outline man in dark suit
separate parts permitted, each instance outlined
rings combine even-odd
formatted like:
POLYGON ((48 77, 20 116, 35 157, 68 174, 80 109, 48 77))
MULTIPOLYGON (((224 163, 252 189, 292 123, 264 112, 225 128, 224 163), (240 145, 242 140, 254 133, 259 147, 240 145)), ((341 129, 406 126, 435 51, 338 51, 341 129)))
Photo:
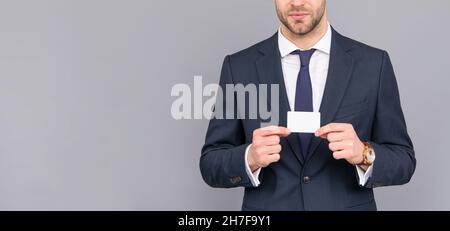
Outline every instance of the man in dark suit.
MULTIPOLYGON (((276 84, 280 85, 279 106, 279 126, 261 127, 262 119, 221 119, 213 118, 210 122, 200 161, 201 173, 206 183, 213 187, 227 188, 236 187, 245 187, 242 210, 377 210, 372 188, 383 186, 400 185, 409 182, 415 170, 416 162, 412 143, 409 137, 401 107, 398 89, 392 65, 386 52, 342 36, 329 25, 327 17, 326 0, 274 0, 281 25, 279 31, 272 37, 251 47, 225 58, 221 75, 220 85, 223 89, 228 84, 276 84), (287 128, 287 111, 321 112, 321 127, 313 134, 304 133, 293 134, 287 128)), ((228 97, 222 97, 222 104, 239 103, 241 99, 230 98, 235 102, 227 102, 228 97)))

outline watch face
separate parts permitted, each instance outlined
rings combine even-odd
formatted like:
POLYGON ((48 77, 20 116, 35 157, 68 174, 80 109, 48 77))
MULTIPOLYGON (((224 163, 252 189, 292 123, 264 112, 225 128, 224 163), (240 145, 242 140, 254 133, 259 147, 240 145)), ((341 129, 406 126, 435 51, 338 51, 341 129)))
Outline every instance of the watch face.
POLYGON ((374 154, 373 150, 370 150, 367 156, 368 161, 372 163, 374 162, 375 158, 375 152, 374 154))

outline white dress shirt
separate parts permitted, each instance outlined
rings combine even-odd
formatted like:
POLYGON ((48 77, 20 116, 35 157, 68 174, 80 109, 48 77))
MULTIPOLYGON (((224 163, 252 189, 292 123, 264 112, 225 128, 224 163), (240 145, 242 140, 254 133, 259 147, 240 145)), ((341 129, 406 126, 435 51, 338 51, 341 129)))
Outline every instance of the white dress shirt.
MULTIPOLYGON (((328 28, 326 34, 310 49, 316 49, 310 60, 309 68, 311 80, 313 96, 313 111, 318 112, 320 108, 328 73, 332 36, 331 26, 328 23, 328 28)), ((291 53, 296 50, 302 50, 286 38, 279 29, 278 34, 278 42, 281 58, 282 68, 287 95, 291 111, 295 111, 296 84, 301 65, 299 56, 291 53)), ((259 176, 261 168, 253 173, 252 172, 248 164, 248 151, 251 145, 249 145, 246 150, 245 155, 246 167, 246 171, 254 187, 258 187, 260 185, 259 176)), ((372 173, 373 166, 370 166, 365 173, 360 167, 356 166, 360 186, 364 186, 372 173)))

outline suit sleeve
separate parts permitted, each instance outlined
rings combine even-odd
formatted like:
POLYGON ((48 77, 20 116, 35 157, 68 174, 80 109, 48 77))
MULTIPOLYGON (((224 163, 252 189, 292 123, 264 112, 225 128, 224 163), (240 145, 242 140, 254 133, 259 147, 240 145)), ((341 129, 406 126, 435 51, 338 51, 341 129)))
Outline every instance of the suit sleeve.
POLYGON ((372 131, 372 140, 371 144, 375 152, 376 156, 372 175, 365 186, 371 188, 394 185, 401 185, 409 182, 415 170, 416 164, 415 155, 412 142, 407 132, 407 127, 401 107, 399 92, 393 68, 389 57, 387 53, 383 51, 383 59, 380 74, 378 93, 377 106, 374 123, 372 131))
MULTIPOLYGON (((210 121, 206 136, 205 143, 201 151, 200 164, 200 168, 202 176, 205 182, 212 187, 220 188, 249 187, 253 186, 246 172, 245 157, 245 153, 246 149, 249 144, 245 144, 245 133, 241 121, 237 116, 237 107, 235 107, 234 119, 218 119, 213 117, 210 121)), ((233 84, 232 74, 229 55, 224 59, 219 85, 224 93, 222 99, 218 98, 217 100, 222 100, 223 110, 224 116, 226 105, 226 84, 233 84)), ((234 99, 233 105, 237 105, 235 96, 234 99)), ((217 114, 217 107, 215 111, 217 114)), ((216 100, 216 106, 218 105, 216 100)))

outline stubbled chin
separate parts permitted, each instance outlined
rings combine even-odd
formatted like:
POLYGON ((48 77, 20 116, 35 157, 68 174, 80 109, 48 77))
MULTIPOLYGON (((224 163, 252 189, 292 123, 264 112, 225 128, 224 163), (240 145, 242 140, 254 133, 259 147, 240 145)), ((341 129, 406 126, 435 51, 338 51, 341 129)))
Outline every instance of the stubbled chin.
POLYGON ((296 23, 292 23, 290 24, 292 28, 296 29, 297 30, 301 30, 305 29, 307 24, 306 24, 303 22, 294 22, 296 23))
POLYGON ((300 34, 304 33, 307 29, 308 28, 304 25, 306 24, 301 24, 301 25, 297 23, 298 24, 292 25, 291 26, 291 27, 295 33, 300 34))

